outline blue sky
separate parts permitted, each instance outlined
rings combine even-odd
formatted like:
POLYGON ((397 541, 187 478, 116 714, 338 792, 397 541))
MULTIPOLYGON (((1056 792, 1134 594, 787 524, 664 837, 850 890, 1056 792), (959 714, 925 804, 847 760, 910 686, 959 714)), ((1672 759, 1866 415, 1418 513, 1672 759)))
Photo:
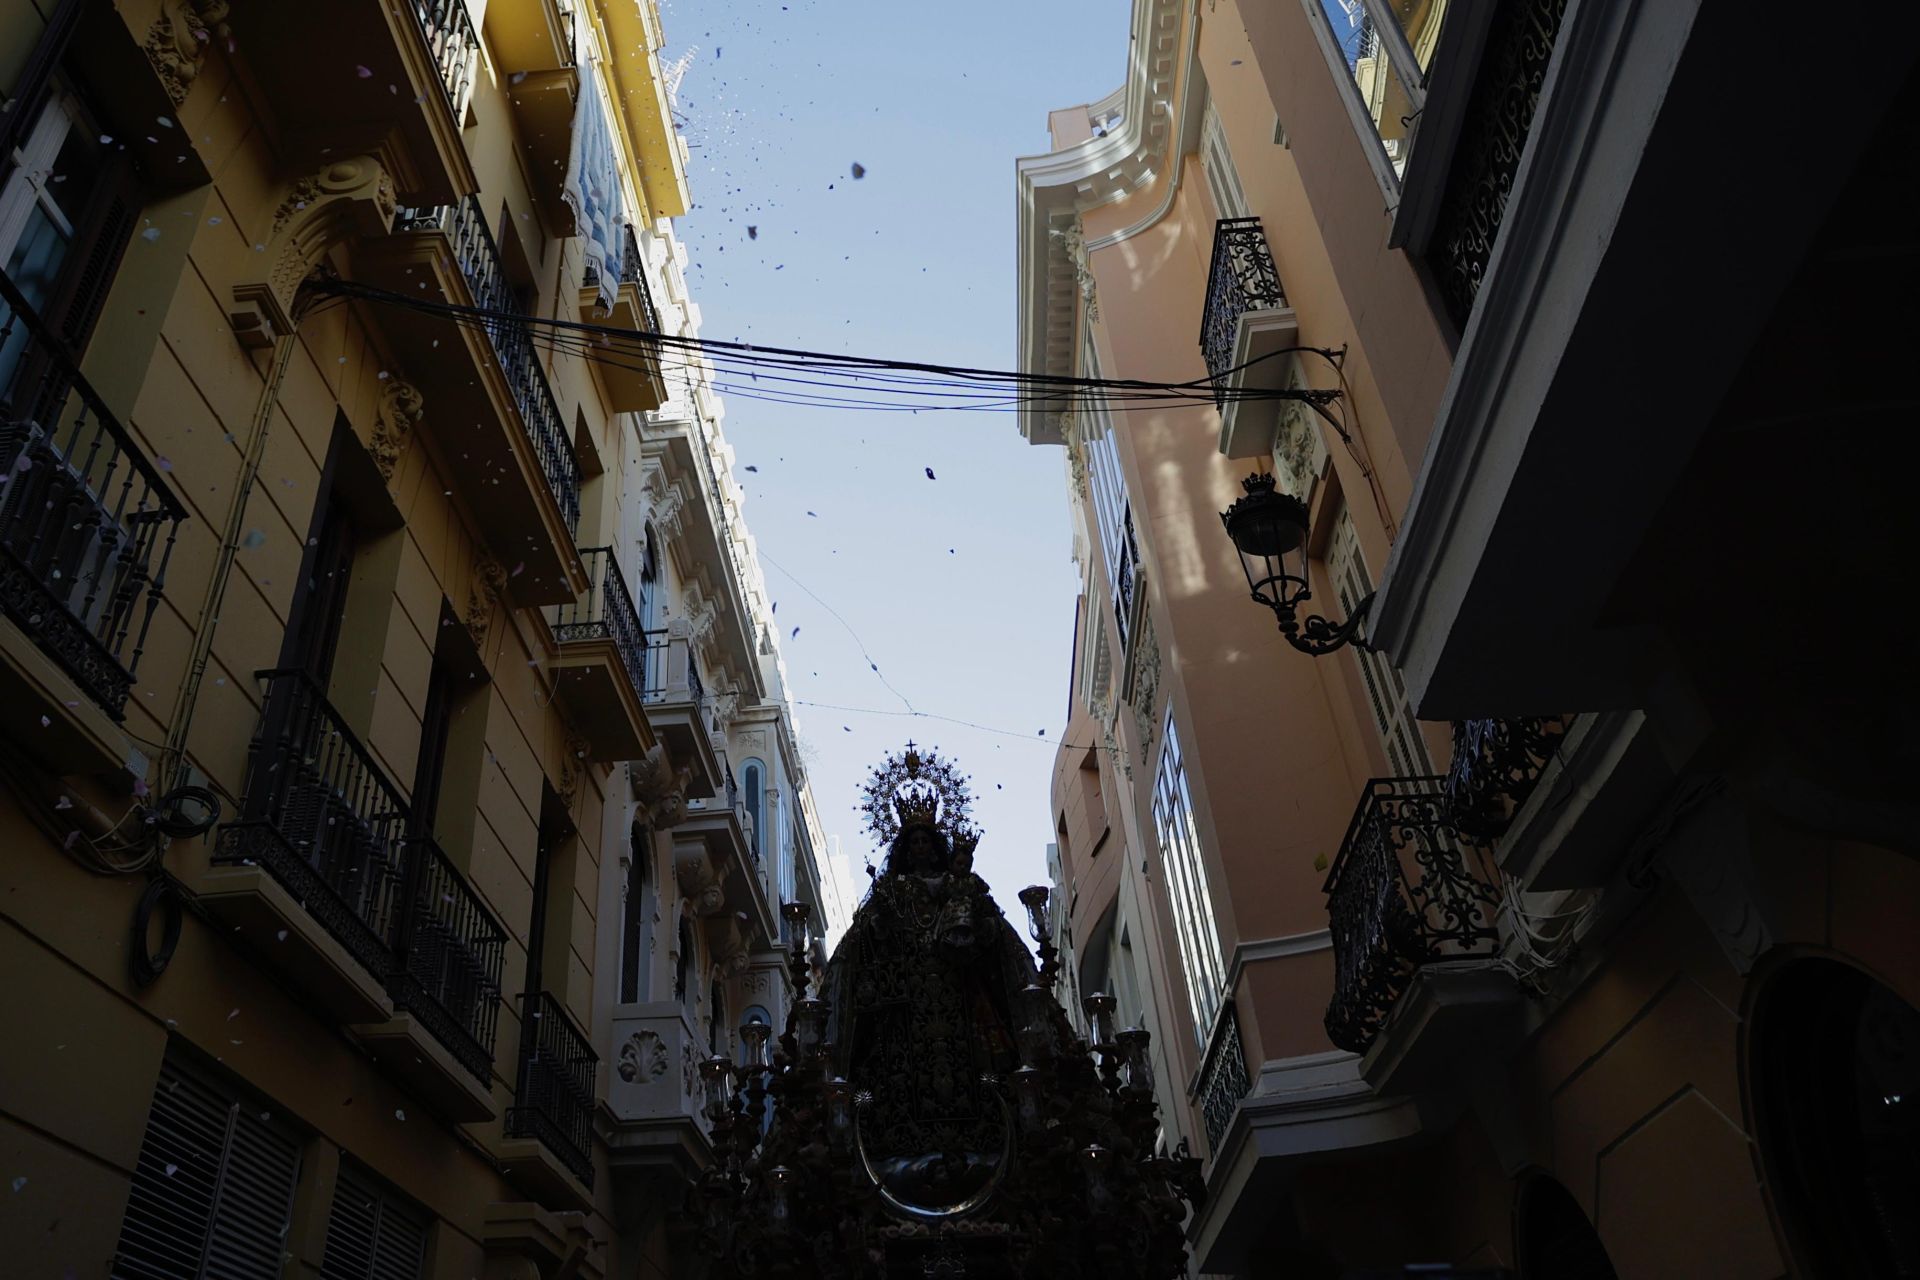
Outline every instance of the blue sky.
MULTIPOLYGON (((706 337, 1005 369, 1015 365, 1015 157, 1047 150, 1046 112, 1100 98, 1123 82, 1130 8, 1125 0, 980 0, 964 5, 879 3, 874 0, 662 0, 668 60, 694 48, 677 103, 690 147, 693 208, 679 223, 706 337)), ((910 737, 958 757, 974 778, 977 818, 986 831, 975 865, 1016 920, 1015 890, 1045 877, 1050 763, 1066 718, 1075 596, 1061 451, 1027 446, 1012 414, 888 412, 791 407, 728 394, 726 428, 771 592, 822 822, 851 856, 856 891, 865 892, 868 839, 853 808, 867 768, 910 737), (908 707, 1003 730, 1000 734, 901 714, 908 707)))

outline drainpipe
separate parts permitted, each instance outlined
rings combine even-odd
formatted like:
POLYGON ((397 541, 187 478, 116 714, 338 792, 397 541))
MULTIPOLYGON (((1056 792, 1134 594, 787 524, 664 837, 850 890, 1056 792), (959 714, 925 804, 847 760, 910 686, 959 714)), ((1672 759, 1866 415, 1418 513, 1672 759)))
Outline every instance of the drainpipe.
POLYGON ((163 791, 185 782, 187 737, 208 661, 228 581, 240 545, 248 500, 256 481, 271 420, 297 340, 291 333, 274 340, 267 376, 257 403, 243 460, 226 519, 223 536, 195 627, 189 666, 175 702, 160 762, 163 791))

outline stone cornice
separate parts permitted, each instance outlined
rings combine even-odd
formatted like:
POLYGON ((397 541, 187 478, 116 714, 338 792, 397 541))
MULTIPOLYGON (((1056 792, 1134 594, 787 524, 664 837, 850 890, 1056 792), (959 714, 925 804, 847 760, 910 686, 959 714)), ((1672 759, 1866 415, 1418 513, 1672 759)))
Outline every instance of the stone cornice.
MULTIPOLYGON (((1123 88, 1087 108, 1090 117, 1110 119, 1116 107, 1121 115, 1117 127, 1059 151, 1017 159, 1018 215, 1018 358, 1021 371, 1067 376, 1073 373, 1077 313, 1081 298, 1078 267, 1066 232, 1077 227, 1081 214, 1144 189, 1179 160, 1171 151, 1177 143, 1180 116, 1173 99, 1180 76, 1187 16, 1194 0, 1134 0, 1128 72, 1123 88)), ((1063 444, 1055 418, 1063 406, 1038 400, 1022 408, 1019 428, 1031 443, 1063 444)))

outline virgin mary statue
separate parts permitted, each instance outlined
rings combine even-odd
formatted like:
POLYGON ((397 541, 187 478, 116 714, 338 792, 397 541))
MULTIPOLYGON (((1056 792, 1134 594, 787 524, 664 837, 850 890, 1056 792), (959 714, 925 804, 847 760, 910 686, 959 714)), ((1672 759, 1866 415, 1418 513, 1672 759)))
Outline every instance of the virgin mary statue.
POLYGON ((1039 979, 1026 947, 970 867, 978 835, 969 823, 966 781, 944 759, 909 745, 872 774, 865 790, 868 827, 887 850, 884 865, 829 963, 824 984, 832 1012, 827 1031, 831 1068, 855 1090, 855 1126, 861 1158, 889 1203, 912 1216, 943 1217, 966 1213, 989 1197, 1011 1162, 1013 1128, 1002 1090, 994 1086, 1021 1065, 1014 1034, 1025 991, 1039 979))

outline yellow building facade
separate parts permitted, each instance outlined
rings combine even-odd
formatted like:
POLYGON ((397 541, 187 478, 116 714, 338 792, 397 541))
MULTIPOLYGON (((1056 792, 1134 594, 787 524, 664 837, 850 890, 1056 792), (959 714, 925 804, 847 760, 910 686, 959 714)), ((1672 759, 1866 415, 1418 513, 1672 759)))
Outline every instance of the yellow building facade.
POLYGON ((730 1046, 735 1020, 784 1021, 787 900, 821 909, 819 831, 706 367, 637 341, 597 361, 533 321, 576 321, 686 339, 698 333, 671 224, 689 200, 652 3, 513 0, 298 5, 10 0, 0 18, 4 132, 0 578, 5 784, 0 803, 0 950, 10 1044, 0 1057, 0 1160, 10 1184, 0 1235, 8 1275, 630 1276, 671 1270, 668 1218, 707 1156, 692 1063, 730 1046))

